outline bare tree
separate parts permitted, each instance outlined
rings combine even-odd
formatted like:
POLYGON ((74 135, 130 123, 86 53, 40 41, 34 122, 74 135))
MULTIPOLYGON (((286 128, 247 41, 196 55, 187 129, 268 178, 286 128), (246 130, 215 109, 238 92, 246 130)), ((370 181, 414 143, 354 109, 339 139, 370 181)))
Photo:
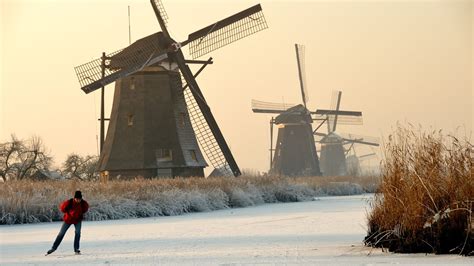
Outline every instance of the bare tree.
POLYGON ((84 180, 89 180, 98 178, 97 167, 98 161, 98 157, 90 155, 82 156, 77 154, 73 153, 69 154, 66 160, 63 164, 62 173, 66 175, 67 178, 77 179, 84 180))
POLYGON ((11 142, 1 143, 0 146, 0 175, 4 182, 12 175, 16 161, 16 156, 18 153, 18 151, 22 149, 23 143, 17 139, 14 135, 11 135, 11 142))
POLYGON ((52 162, 52 158, 47 151, 40 137, 34 136, 27 140, 20 140, 15 136, 11 135, 11 142, 0 143, 0 177, 5 181, 13 179, 24 179, 30 177, 35 171, 49 168, 52 162))

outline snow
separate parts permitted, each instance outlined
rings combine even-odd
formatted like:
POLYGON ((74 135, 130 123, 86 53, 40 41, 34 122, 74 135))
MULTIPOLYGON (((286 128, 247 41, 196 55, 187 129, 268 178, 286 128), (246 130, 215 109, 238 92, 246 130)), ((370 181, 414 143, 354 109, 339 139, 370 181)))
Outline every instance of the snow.
POLYGON ((49 256, 44 256, 45 252, 49 249, 60 228, 60 222, 39 224, 0 226, 0 265, 21 264, 40 264, 44 265, 59 264, 154 264, 177 265, 211 265, 256 264, 263 265, 286 264, 313 265, 336 264, 340 265, 399 264, 474 264, 473 258, 451 255, 395 254, 362 246, 362 241, 366 233, 366 214, 372 194, 353 196, 321 197, 309 202, 269 204, 245 208, 231 209, 202 213, 195 213, 178 216, 90 222, 83 222, 81 245, 82 256, 74 255, 72 246, 74 231, 72 226, 57 251, 49 256))

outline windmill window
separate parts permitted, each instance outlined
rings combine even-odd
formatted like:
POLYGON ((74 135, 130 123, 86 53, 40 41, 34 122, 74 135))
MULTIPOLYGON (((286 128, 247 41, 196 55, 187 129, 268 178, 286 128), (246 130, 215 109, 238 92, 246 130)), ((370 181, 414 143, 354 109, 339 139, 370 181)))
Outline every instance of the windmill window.
POLYGON ((128 120, 127 124, 128 122, 128 126, 132 126, 134 122, 134 115, 130 114, 128 116, 128 120))
POLYGON ((131 90, 135 90, 135 77, 131 77, 130 80, 130 88, 131 90))
POLYGON ((195 150, 191 150, 189 151, 192 159, 193 160, 196 162, 198 161, 197 158, 196 151, 195 150))
POLYGON ((158 162, 163 162, 172 161, 172 150, 170 149, 158 149, 156 152, 156 157, 158 162))

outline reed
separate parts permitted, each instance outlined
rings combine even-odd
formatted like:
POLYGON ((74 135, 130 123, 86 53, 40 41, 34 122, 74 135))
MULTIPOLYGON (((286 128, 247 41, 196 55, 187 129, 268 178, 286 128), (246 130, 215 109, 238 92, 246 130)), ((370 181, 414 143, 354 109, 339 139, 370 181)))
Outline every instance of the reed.
POLYGON ((454 253, 469 255, 473 254, 474 241, 473 234, 474 180, 473 147, 468 140, 461 140, 453 136, 446 136, 440 131, 427 132, 420 129, 416 130, 409 126, 405 127, 399 126, 384 145, 384 159, 382 165, 382 179, 380 187, 374 198, 372 210, 368 215, 368 234, 365 239, 365 243, 369 246, 387 248, 391 251, 404 253, 425 252, 441 254, 454 253))

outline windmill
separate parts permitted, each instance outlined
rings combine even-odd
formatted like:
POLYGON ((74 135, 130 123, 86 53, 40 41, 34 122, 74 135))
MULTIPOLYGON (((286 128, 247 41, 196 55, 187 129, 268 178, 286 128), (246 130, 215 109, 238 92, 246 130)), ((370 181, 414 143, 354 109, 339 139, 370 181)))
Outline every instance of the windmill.
POLYGON ((256 113, 279 114, 274 118, 272 117, 270 121, 270 173, 279 175, 294 176, 315 176, 320 175, 319 162, 312 129, 312 121, 311 112, 307 109, 306 105, 309 99, 306 86, 304 56, 305 51, 303 45, 295 44, 299 79, 300 83, 300 90, 302 98, 302 104, 297 105, 272 103, 252 100, 252 111, 256 113), (278 135, 275 149, 273 149, 273 125, 278 125, 278 135))
POLYGON ((182 42, 177 42, 171 38, 166 26, 167 16, 162 4, 159 0, 150 0, 151 4, 161 29, 161 31, 140 39, 124 49, 109 54, 85 64, 74 67, 82 89, 85 93, 89 93, 115 81, 115 90, 111 115, 106 138, 99 159, 99 171, 110 176, 135 176, 140 175, 145 177, 162 176, 204 176, 203 169, 207 164, 201 152, 203 150, 210 163, 221 176, 240 176, 240 170, 234 158, 195 78, 207 64, 212 64, 212 58, 206 61, 194 60, 186 60, 181 48, 189 44, 189 50, 194 59, 233 42, 267 28, 266 22, 260 5, 256 5, 188 35, 188 39, 182 42), (192 63, 203 64, 194 75, 188 65, 192 63))
MULTIPOLYGON (((372 146, 367 146, 371 148, 371 152, 360 155, 360 150, 358 153, 359 148, 356 149, 356 147, 365 144, 360 144, 352 142, 346 150, 346 163, 347 175, 352 176, 359 176, 362 172, 361 163, 363 162, 377 157, 377 155, 374 151, 372 146)), ((377 138, 366 136, 360 136, 352 134, 348 134, 348 137, 341 134, 344 138, 349 139, 354 139, 362 141, 370 142, 375 144, 379 144, 379 139, 377 138)))
POLYGON ((348 174, 347 167, 346 156, 348 151, 356 144, 374 146, 379 146, 378 140, 373 138, 353 135, 345 135, 336 133, 337 124, 356 125, 362 125, 362 113, 357 111, 339 111, 342 95, 342 91, 334 91, 331 109, 327 110, 317 110, 316 114, 321 122, 314 132, 316 136, 323 137, 317 141, 321 144, 320 153, 320 166, 322 171, 325 176, 343 176, 348 174), (317 131, 325 122, 327 125, 327 134, 318 132, 317 131), (344 145, 352 145, 346 149, 344 145))

